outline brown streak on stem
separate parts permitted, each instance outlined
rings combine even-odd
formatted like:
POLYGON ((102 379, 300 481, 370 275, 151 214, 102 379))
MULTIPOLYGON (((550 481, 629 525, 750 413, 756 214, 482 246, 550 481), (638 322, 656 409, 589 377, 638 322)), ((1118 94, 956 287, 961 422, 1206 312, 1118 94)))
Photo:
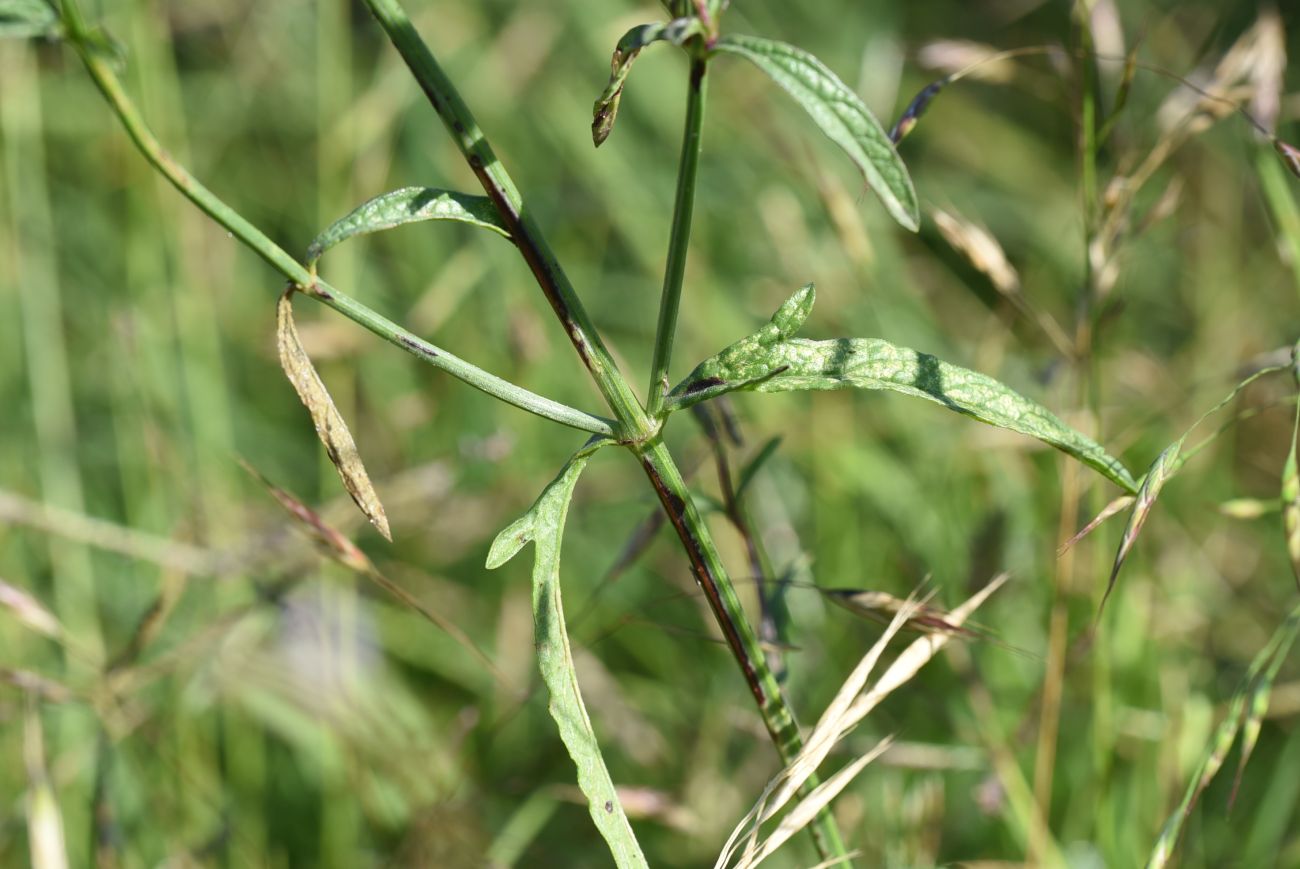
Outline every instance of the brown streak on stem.
POLYGON ((736 626, 724 606, 715 580, 708 568, 699 544, 686 520, 686 505, 680 497, 668 489, 664 481, 648 458, 642 454, 641 463, 657 494, 687 553, 698 584, 703 592, 731 650, 760 709, 767 709, 770 700, 746 651, 736 626))

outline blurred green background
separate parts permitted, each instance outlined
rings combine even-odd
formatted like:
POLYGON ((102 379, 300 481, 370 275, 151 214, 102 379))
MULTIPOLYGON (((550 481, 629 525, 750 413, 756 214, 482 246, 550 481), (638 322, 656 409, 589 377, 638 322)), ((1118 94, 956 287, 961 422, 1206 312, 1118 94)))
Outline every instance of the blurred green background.
MULTIPOLYGON (((131 146, 69 50, 6 40, 0 53, 0 576, 50 607, 70 638, 56 643, 0 610, 0 863, 26 864, 33 756, 47 765, 73 865, 607 866, 536 682, 526 559, 485 572, 489 541, 530 503, 582 437, 485 398, 305 300, 297 304, 303 338, 352 428, 393 523, 392 546, 372 532, 348 502, 274 356, 274 302, 282 281, 156 177, 131 146), (385 573, 463 629, 496 663, 497 675, 410 610, 318 555, 237 459, 242 458, 352 534, 385 573)), ((738 397, 734 404, 747 438, 738 463, 775 433, 785 437, 751 504, 778 564, 806 580, 907 594, 929 575, 941 603, 955 604, 1002 568, 1015 575, 979 617, 1029 657, 981 643, 958 647, 892 696, 848 742, 850 752, 894 733, 904 745, 867 769, 836 809, 865 866, 1025 860, 1037 821, 1028 793, 1045 803, 1050 842, 1076 867, 1140 865, 1177 801, 1236 682, 1295 600, 1278 513, 1244 521, 1220 514, 1229 499, 1276 499, 1290 428, 1291 385, 1281 376, 1255 386, 1204 430, 1245 415, 1167 487, 1088 646, 1073 645, 1093 624, 1123 519, 1113 520, 1058 563, 1055 548, 1119 492, 1034 443, 884 392, 738 397), (1076 651, 1062 677, 1048 677, 1052 625, 1076 651), (1045 683, 1060 714, 1040 716, 1045 683)), ((1291 345, 1298 333, 1296 263, 1260 179, 1293 196, 1297 184, 1240 118, 1227 118, 1176 149, 1137 197, 1143 210, 1178 185, 1172 213, 1118 242, 1087 361, 1068 360, 1040 324, 1053 319, 1073 338, 1089 273, 1078 152, 1079 84, 1069 64, 1029 58, 1001 82, 968 80, 943 93, 902 148, 928 215, 916 237, 897 230, 843 158, 754 68, 722 58, 711 68, 702 179, 674 374, 757 327, 796 287, 815 280, 820 299, 805 336, 878 336, 996 376, 1092 433, 1137 472, 1233 386, 1254 357, 1291 345), (937 230, 931 207, 986 225, 1020 275, 1020 296, 1004 295, 937 230)), ((123 76, 160 138, 198 177, 292 252, 364 198, 403 185, 476 186, 394 51, 358 5, 340 0, 198 3, 121 0, 90 10, 127 49, 123 76)), ((644 388, 668 231, 685 88, 682 53, 653 47, 636 63, 613 137, 595 152, 588 127, 615 42, 630 25, 662 18, 657 3, 411 1, 410 11, 531 203, 595 319, 638 388, 644 388)), ((577 490, 564 551, 564 591, 583 688, 608 760, 653 865, 705 866, 778 765, 747 692, 668 534, 613 584, 601 580, 655 503, 636 464, 613 452, 595 459, 577 490)), ((329 252, 321 270, 331 282, 466 359, 551 397, 597 412, 600 401, 518 256, 499 237, 432 223, 370 237, 329 252)), ((724 29, 772 36, 813 50, 887 120, 933 78, 934 40, 973 40, 1002 48, 1079 41, 1068 3, 1015 0, 883 2, 735 0, 724 29)), ((1236 753, 1188 822, 1182 866, 1299 866, 1300 667, 1287 665, 1230 817, 1226 810, 1236 753)), ((1207 80, 1264 4, 1208 1, 1120 3, 1119 42, 1100 26, 1098 46, 1207 80)), ((805 723, 814 718, 878 632, 793 587, 787 687, 805 723)), ((1178 84, 1142 71, 1100 159, 1100 182, 1131 170, 1168 135, 1158 110, 1178 84)), ((697 428, 683 415, 669 437, 688 467, 707 454, 697 428)), ((811 866, 816 856, 800 837, 772 865, 811 866)), ((1293 136, 1300 100, 1283 92, 1278 133, 1293 136)), ((718 519, 724 554, 743 576, 741 541, 718 519)), ((1101 66, 1101 90, 1112 103, 1120 65, 1101 66)), ((1300 23, 1288 9, 1281 22, 1293 50, 1300 23)))

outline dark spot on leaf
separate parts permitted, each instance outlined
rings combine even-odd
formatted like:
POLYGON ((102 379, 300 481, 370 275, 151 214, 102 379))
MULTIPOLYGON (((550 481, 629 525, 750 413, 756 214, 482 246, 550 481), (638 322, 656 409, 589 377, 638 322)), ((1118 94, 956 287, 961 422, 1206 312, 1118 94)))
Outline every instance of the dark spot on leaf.
POLYGON ((606 801, 604 807, 605 811, 608 813, 613 813, 614 807, 612 801, 606 801))
POLYGON ((419 341, 409 337, 399 335, 398 340, 401 345, 421 356, 427 358, 434 358, 438 355, 429 346, 419 341))
POLYGON ((712 387, 724 385, 725 381, 721 378, 715 376, 705 378, 695 381, 689 385, 685 391, 684 395, 692 395, 712 387))

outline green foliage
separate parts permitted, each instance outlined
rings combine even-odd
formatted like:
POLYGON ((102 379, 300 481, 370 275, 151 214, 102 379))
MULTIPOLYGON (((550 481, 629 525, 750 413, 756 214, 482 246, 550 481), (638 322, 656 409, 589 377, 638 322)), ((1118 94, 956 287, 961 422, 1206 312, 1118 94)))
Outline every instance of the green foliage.
MULTIPOLYGON (((468 4, 371 2, 401 54, 344 1, 99 6, 131 50, 126 64, 95 21, 67 27, 68 45, 0 41, 0 398, 7 410, 0 460, 0 793, 13 795, 0 822, 0 864, 26 865, 65 846, 68 864, 610 865, 538 681, 527 587, 481 566, 495 534, 553 475, 577 428, 618 443, 567 507, 563 576, 548 578, 580 677, 586 717, 565 715, 588 760, 598 757, 651 865, 706 865, 781 761, 754 710, 755 687, 806 723, 879 634, 800 584, 908 596, 926 576, 944 613, 979 579, 1006 568, 1013 578, 979 620, 1030 658, 979 642, 953 646, 895 694, 827 764, 846 770, 888 731, 899 740, 845 792, 837 810, 859 865, 1140 865, 1192 782, 1242 670, 1256 677, 1238 709, 1239 787, 1218 775, 1180 816, 1183 866, 1290 865, 1299 859, 1295 663, 1279 648, 1262 670, 1251 667, 1293 599, 1295 398, 1281 377, 1242 389, 1213 439, 1179 441, 1191 421, 1248 371, 1278 364, 1295 338, 1295 277, 1278 248, 1298 250, 1290 146, 1261 144, 1251 166, 1247 130, 1225 107, 1148 70, 1159 65, 1207 82, 1234 66, 1248 74, 1209 91, 1266 97, 1267 45, 1248 40, 1253 4, 1093 4, 1099 34, 1111 6, 1128 41, 1095 63, 1058 41, 1088 24, 1057 6, 1009 22, 997 13, 952 27, 953 3, 919 0, 900 15, 845 2, 664 2, 691 33, 682 48, 639 55, 616 146, 593 154, 587 126, 613 44, 647 9, 635 3, 468 4), (653 322, 678 145, 703 130, 699 177, 693 234, 675 207, 682 359, 702 360, 812 277, 821 289, 819 331, 887 337, 899 370, 921 375, 921 347, 1011 384, 1142 466, 1178 441, 1177 482, 1158 493, 1163 521, 1145 524, 1101 622, 1094 622, 1121 529, 1102 525, 1058 562, 1052 552, 1115 493, 1069 458, 908 402, 819 394, 743 400, 709 443, 685 419, 668 426, 613 377, 640 378, 659 339, 653 322), (931 227, 901 234, 851 174, 817 166, 807 137, 723 43, 741 28, 810 47, 826 66, 781 52, 768 65, 804 92, 836 96, 809 111, 836 127, 846 106, 819 70, 838 69, 846 91, 883 111, 948 80, 901 153, 930 202, 977 225, 1018 275, 1013 296, 989 282, 977 254, 931 227), (466 191, 483 175, 498 185, 512 244, 424 225, 331 249, 318 275, 289 253, 368 195, 415 179, 466 191), (276 365, 270 307, 287 280, 312 294, 296 301, 299 338, 352 434, 391 520, 391 544, 356 511, 276 365), (715 609, 698 589, 664 505, 735 582, 715 609), (707 62, 708 117, 682 131, 682 79, 707 62), (1037 49, 954 78, 973 48, 941 36, 1037 49), (239 455, 294 492, 289 519, 236 464, 239 455), (739 611, 756 686, 718 642, 739 611), (425 99, 454 82, 472 118, 425 99)), ((802 831, 769 864, 805 868, 821 859, 802 831)), ((819 351, 807 350, 808 380, 845 376, 819 351)), ((741 385, 753 391, 794 373, 776 364, 741 385)), ((794 334, 804 310, 773 344, 818 347, 794 334)), ((857 159, 884 154, 873 128, 857 159)), ((564 661, 551 675, 577 692, 564 661)))
POLYGON ((606 141, 613 129, 624 88, 634 62, 642 49, 658 41, 665 41, 673 45, 681 46, 689 39, 703 34, 704 30, 698 19, 691 17, 677 18, 670 22, 640 25, 629 30, 617 43, 611 59, 611 70, 609 82, 593 107, 592 133, 594 144, 598 147, 606 141))
POLYGON ((406 187, 374 197, 333 223, 314 239, 307 250, 306 261, 312 268, 327 250, 354 236, 381 231, 410 223, 434 220, 453 220, 491 230, 506 238, 510 237, 490 199, 485 196, 470 195, 428 187, 406 187))
POLYGON ((62 31, 58 15, 48 0, 0 0, 0 38, 26 38, 56 36, 62 31))
POLYGON ((485 566, 494 570, 510 560, 527 542, 534 542, 533 591, 534 642, 540 671, 550 696, 549 710, 577 770, 578 784, 587 798, 590 815, 609 846, 610 852, 619 867, 634 867, 647 865, 611 780, 595 736, 579 686, 564 618, 560 586, 560 550, 569 503, 578 479, 593 453, 610 442, 606 439, 594 439, 572 457, 554 481, 548 485, 525 515, 501 531, 491 546, 485 566))
POLYGON ((765 38, 731 35, 721 39, 715 46, 717 51, 738 55, 752 62, 795 99, 826 136, 846 152, 894 219, 906 228, 915 231, 919 225, 919 205, 910 177, 884 129, 858 96, 814 56, 796 47, 765 38))
POLYGON ((1169 817, 1146 864, 1147 869, 1161 869, 1170 863, 1193 805, 1221 768, 1238 735, 1242 734, 1240 760, 1237 773, 1237 785, 1256 744, 1263 717, 1267 710, 1276 675, 1300 632, 1300 604, 1288 616, 1253 660, 1241 685, 1232 697, 1222 721, 1214 732, 1204 757, 1189 783, 1181 801, 1169 817))
POLYGON ((776 392, 852 388, 892 391, 928 400, 991 425, 1034 437, 1085 463, 1128 492, 1136 491, 1137 485, 1124 465, 1091 439, 1069 427, 1049 411, 989 377, 879 339, 844 339, 816 341, 792 338, 808 316, 816 294, 809 284, 784 303, 763 329, 702 362, 671 393, 670 407, 677 409, 732 391, 776 392))

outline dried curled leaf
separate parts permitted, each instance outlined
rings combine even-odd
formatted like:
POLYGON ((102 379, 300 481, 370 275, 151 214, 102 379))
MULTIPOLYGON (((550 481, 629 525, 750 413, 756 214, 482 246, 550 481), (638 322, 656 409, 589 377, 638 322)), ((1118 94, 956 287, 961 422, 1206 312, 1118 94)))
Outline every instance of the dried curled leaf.
POLYGON ((507 562, 529 542, 534 542, 533 589, 534 628, 539 667, 550 696, 549 710, 565 746, 576 767, 579 786, 587 798, 590 815, 606 842, 618 868, 648 866, 631 828, 599 748, 581 693, 565 626, 559 577, 561 542, 570 499, 582 470, 595 452, 612 441, 597 436, 575 454, 553 482, 549 484, 526 514, 499 533, 492 545, 485 565, 491 570, 507 562))
POLYGON ((362 462, 352 435, 301 344, 292 315, 292 294, 297 291, 291 287, 281 298, 277 307, 277 343, 281 366, 304 405, 310 412, 318 434, 351 497, 366 516, 385 538, 391 540, 391 533, 384 509, 362 462))
POLYGON ((737 342, 699 365, 670 393, 667 405, 672 411, 736 390, 775 392, 802 390, 824 390, 851 387, 874 390, 888 390, 928 400, 991 425, 1031 436, 1068 454, 1101 473, 1128 492, 1136 492, 1137 484, 1124 465, 1091 439, 1066 425, 1048 410, 986 375, 945 363, 935 357, 877 339, 844 339, 813 341, 791 337, 804 322, 814 302, 814 288, 808 284, 787 301, 758 333, 737 342))
POLYGON ((495 204, 486 196, 465 194, 437 188, 419 187, 405 187, 372 198, 332 224, 318 235, 309 246, 306 257, 308 265, 313 267, 325 251, 352 237, 384 230, 409 223, 433 220, 452 220, 488 229, 509 239, 510 234, 503 225, 495 204))
POLYGON ((750 36, 727 36, 717 42, 715 50, 741 56, 755 64, 799 103, 822 132, 846 153, 863 174, 866 183, 880 199, 891 216, 905 228, 915 231, 919 225, 919 205, 910 177, 889 136, 860 98, 817 58, 801 49, 781 42, 750 36))
POLYGON ((669 22, 639 25, 629 30, 618 42, 612 56, 609 82, 593 107, 592 135, 596 148, 605 142, 612 131, 625 85, 633 64, 642 49, 657 41, 666 41, 676 45, 681 45, 690 38, 704 32, 702 23, 696 17, 682 17, 669 22))

